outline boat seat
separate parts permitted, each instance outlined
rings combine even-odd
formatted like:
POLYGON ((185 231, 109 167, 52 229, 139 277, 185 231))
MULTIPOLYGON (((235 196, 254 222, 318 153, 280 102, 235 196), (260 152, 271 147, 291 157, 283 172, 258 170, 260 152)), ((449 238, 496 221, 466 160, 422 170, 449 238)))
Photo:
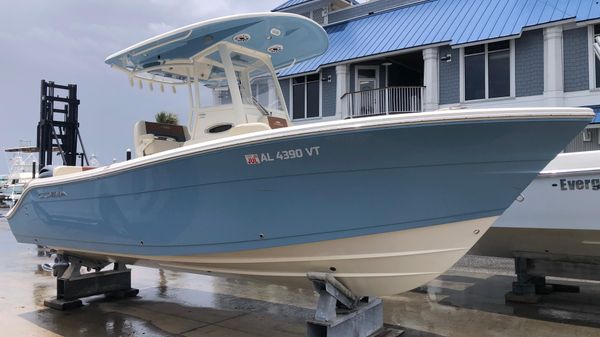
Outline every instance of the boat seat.
POLYGON ((70 174, 74 173, 78 173, 89 170, 89 169, 93 169, 92 167, 72 166, 58 166, 54 167, 53 172, 52 171, 53 176, 58 176, 70 174))
POLYGON ((134 127, 134 144, 137 157, 141 157, 181 147, 190 137, 187 127, 184 126, 144 121, 138 121, 134 127))
POLYGON ((97 168, 92 166, 59 166, 47 165, 41 169, 38 178, 44 178, 53 177, 71 174, 75 173, 79 173, 97 168))

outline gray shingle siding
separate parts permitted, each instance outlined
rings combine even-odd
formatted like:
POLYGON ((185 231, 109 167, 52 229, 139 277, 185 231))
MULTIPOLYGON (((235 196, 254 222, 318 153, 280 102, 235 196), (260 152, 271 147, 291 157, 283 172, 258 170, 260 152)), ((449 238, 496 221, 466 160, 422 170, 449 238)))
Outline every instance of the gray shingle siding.
POLYGON ((353 18, 367 15, 372 12, 378 12, 390 9, 417 2, 421 2, 424 0, 379 0, 377 1, 372 1, 364 3, 360 5, 347 8, 342 10, 334 11, 329 13, 329 24, 333 23, 347 20, 353 18))
POLYGON ((515 40, 515 71, 516 93, 517 97, 538 95, 542 95, 544 91, 544 49, 543 30, 540 29, 536 30, 523 32, 521 37, 515 40))
POLYGON ((458 103, 460 100, 460 91, 459 87, 460 83, 460 69, 459 50, 450 48, 449 46, 439 47, 439 54, 441 58, 448 54, 451 54, 451 62, 440 61, 439 70, 439 98, 440 104, 449 104, 458 103))
POLYGON ((564 91, 569 92, 589 89, 588 42, 587 26, 580 28, 563 31, 564 74, 564 91))
POLYGON ((330 67, 326 68, 323 68, 321 74, 322 82, 322 116, 324 117, 335 116, 336 110, 336 71, 335 67, 330 67), (331 76, 331 81, 328 81, 328 76, 331 76))
POLYGON ((279 80, 279 81, 283 96, 284 96, 285 103, 289 111, 290 107, 290 79, 281 79, 283 80, 279 80))
POLYGON ((577 135, 565 149, 565 152, 570 152, 591 151, 600 150, 599 137, 599 129, 588 129, 591 134, 591 141, 583 142, 583 132, 577 135))
POLYGON ((324 11, 326 11, 326 7, 324 8, 318 8, 312 11, 312 17, 313 21, 314 21, 320 24, 320 25, 324 25, 326 20, 325 21, 324 11))

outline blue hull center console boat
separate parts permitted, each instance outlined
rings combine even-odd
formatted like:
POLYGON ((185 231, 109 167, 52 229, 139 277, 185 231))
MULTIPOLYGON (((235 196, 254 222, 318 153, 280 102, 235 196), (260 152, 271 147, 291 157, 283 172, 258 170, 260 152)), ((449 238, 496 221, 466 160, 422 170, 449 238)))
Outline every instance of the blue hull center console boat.
POLYGON ((326 273, 356 295, 390 295, 414 289, 444 272, 466 253, 535 177, 594 116, 590 109, 550 108, 454 110, 352 119, 292 127, 275 70, 320 55, 328 48, 327 36, 321 27, 310 20, 292 14, 268 13, 228 17, 192 25, 152 38, 108 57, 106 63, 126 73, 132 84, 139 82, 157 88, 184 86, 189 92, 191 110, 188 127, 138 121, 134 128, 137 159, 80 172, 74 169, 54 168, 52 176, 31 181, 7 217, 17 241, 49 247, 61 255, 81 257, 81 261, 115 262, 203 273, 259 278, 287 285, 305 281, 308 273, 326 273))

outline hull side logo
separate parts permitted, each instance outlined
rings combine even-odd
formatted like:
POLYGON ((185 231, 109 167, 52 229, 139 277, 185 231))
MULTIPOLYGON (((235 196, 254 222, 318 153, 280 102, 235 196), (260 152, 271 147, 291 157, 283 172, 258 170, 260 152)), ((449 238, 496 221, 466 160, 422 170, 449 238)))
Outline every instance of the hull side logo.
POLYGON ((53 198, 57 198, 66 197, 67 195, 67 193, 63 191, 53 191, 51 192, 44 192, 38 193, 38 198, 43 199, 53 198))

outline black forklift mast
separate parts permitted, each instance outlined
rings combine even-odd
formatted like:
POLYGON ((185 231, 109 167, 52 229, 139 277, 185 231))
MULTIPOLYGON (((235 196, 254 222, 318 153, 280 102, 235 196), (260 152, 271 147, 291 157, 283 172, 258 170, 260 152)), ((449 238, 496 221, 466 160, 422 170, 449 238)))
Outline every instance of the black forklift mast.
POLYGON ((72 166, 77 166, 77 157, 81 158, 80 162, 80 166, 89 165, 79 130, 78 113, 78 107, 80 102, 77 98, 77 85, 74 84, 62 85, 57 84, 51 81, 41 80, 41 89, 40 118, 37 129, 37 147, 39 150, 39 170, 43 169, 46 165, 53 165, 53 152, 58 152, 62 159, 63 165, 72 166), (78 142, 81 146, 82 151, 78 152, 78 142))

